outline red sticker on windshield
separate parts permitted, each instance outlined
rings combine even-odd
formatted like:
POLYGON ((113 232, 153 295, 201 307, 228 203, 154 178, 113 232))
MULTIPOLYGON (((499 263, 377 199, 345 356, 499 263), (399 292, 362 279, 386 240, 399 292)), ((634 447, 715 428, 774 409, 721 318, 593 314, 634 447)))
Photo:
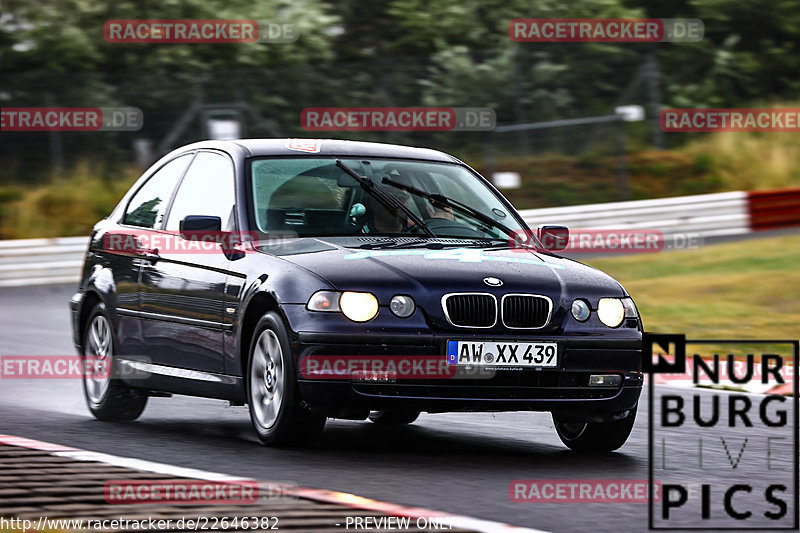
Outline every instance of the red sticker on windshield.
POLYGON ((289 139, 285 145, 287 149, 297 151, 316 153, 320 151, 321 144, 321 140, 315 139, 289 139))

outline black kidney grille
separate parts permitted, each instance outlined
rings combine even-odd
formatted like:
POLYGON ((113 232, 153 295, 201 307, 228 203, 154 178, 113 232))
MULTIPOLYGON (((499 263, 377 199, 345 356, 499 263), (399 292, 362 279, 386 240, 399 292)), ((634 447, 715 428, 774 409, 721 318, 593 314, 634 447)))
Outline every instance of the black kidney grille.
POLYGON ((511 328, 540 328, 546 325, 549 317, 550 309, 550 303, 548 299, 542 296, 532 295, 508 295, 503 300, 502 318, 505 325, 511 328))
POLYGON ((446 311, 452 325, 463 327, 490 327, 494 325, 496 321, 497 311, 497 305, 496 300, 492 295, 486 294, 454 294, 447 297, 445 301, 446 311))

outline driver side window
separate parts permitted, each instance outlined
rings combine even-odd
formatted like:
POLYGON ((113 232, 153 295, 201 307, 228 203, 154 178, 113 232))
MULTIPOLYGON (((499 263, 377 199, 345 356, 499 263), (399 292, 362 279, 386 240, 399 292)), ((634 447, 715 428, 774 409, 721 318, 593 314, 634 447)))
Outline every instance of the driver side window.
POLYGON ((181 220, 190 215, 216 216, 220 218, 222 230, 234 230, 234 172, 233 165, 227 157, 212 152, 199 152, 181 183, 169 214, 166 230, 179 232, 181 220))

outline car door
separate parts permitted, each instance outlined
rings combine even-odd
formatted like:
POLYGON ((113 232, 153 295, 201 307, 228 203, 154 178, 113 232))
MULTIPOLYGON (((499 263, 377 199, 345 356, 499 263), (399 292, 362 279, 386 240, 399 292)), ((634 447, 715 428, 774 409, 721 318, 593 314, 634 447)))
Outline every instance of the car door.
POLYGON ((164 245, 154 252, 155 258, 143 265, 139 284, 142 309, 142 335, 153 363, 166 366, 217 373, 224 373, 223 349, 223 333, 228 326, 223 324, 226 276, 229 259, 222 244, 197 246, 180 235, 180 222, 188 216, 215 216, 220 218, 223 230, 235 230, 234 209, 234 168, 229 156, 217 152, 201 151, 196 156, 183 178, 169 210, 166 223, 162 231, 164 245))
POLYGON ((178 156, 157 169, 132 196, 118 225, 110 229, 104 239, 104 249, 109 259, 110 269, 113 273, 116 296, 117 329, 119 345, 117 349, 119 355, 141 356, 145 354, 141 334, 141 304, 138 288, 139 277, 142 265, 148 263, 147 237, 154 229, 163 225, 165 213, 178 183, 194 154, 190 153, 178 156), (135 237, 134 245, 128 245, 128 237, 135 237))

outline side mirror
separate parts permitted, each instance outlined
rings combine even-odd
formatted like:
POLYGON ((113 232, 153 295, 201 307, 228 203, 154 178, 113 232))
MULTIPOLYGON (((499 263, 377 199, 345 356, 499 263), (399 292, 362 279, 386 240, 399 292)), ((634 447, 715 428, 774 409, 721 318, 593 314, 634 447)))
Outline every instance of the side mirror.
POLYGON ((180 233, 185 238, 193 238, 202 237, 203 233, 221 232, 221 218, 214 216, 204 216, 190 215, 181 220, 180 225, 180 233))
POLYGON ((566 226, 552 225, 539 225, 537 229, 537 237, 543 245, 545 249, 552 251, 560 251, 566 249, 569 243, 569 231, 566 226))

